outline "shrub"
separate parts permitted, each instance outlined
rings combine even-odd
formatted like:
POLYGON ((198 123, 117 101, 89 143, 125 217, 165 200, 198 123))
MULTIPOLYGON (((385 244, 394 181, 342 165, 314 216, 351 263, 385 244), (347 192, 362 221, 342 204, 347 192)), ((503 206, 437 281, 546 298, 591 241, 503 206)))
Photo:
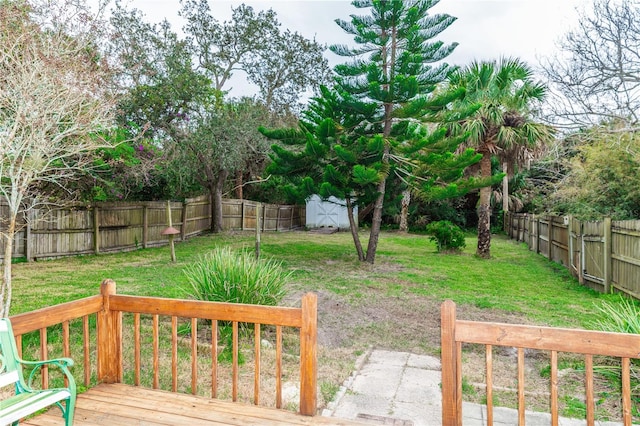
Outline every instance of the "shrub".
POLYGON ((465 237, 463 230, 449 221, 438 221, 430 223, 426 228, 427 233, 431 235, 430 240, 436 242, 438 252, 439 251, 458 251, 466 246, 465 237))
POLYGON ((276 306, 285 295, 285 285, 291 273, 284 271, 280 263, 272 260, 258 260, 250 253, 246 251, 238 253, 233 252, 228 248, 217 248, 203 256, 195 263, 186 267, 184 272, 191 286, 190 296, 198 300, 276 306))

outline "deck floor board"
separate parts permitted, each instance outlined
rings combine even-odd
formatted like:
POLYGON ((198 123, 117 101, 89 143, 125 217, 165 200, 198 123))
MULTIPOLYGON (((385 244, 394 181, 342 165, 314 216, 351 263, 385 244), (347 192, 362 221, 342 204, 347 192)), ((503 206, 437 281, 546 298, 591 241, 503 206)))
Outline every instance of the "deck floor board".
MULTIPOLYGON (((190 425, 214 426, 233 425, 239 426, 256 425, 331 425, 342 426, 372 424, 336 418, 302 416, 288 411, 181 394, 143 388, 120 384, 102 384, 78 395, 74 426, 104 426, 108 425, 149 426, 171 425, 175 426, 190 425)), ((53 426, 63 425, 64 421, 58 408, 52 408, 48 412, 20 423, 25 426, 53 426)))

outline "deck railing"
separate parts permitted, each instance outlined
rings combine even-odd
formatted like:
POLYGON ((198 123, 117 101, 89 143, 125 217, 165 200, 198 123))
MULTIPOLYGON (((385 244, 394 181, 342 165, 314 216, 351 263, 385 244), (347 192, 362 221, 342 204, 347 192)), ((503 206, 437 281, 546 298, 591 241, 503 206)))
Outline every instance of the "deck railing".
MULTIPOLYGON (((160 387, 161 371, 171 371, 171 391, 177 391, 179 376, 183 368, 179 366, 179 323, 188 329, 191 383, 186 387, 195 395, 198 387, 198 372, 203 357, 199 356, 198 328, 201 323, 209 324, 211 389, 210 396, 216 398, 218 391, 218 325, 227 324, 231 330, 232 376, 231 397, 233 401, 238 401, 240 328, 253 329, 253 404, 260 405, 260 385, 262 372, 261 355, 263 327, 275 328, 275 407, 282 408, 283 328, 299 329, 299 412, 304 415, 315 415, 317 407, 317 298, 312 292, 303 296, 300 308, 262 306, 147 297, 117 295, 115 282, 106 279, 101 285, 100 295, 13 316, 11 319, 19 350, 23 351, 23 337, 33 332, 39 333, 40 346, 38 358, 50 358, 48 332, 53 329, 57 333, 61 327, 62 355, 73 357, 82 373, 84 386, 96 383, 122 383, 126 365, 133 364, 132 384, 141 386, 141 370, 151 370, 151 388, 160 387), (141 342, 149 337, 153 344, 151 369, 141 367, 141 342), (129 348, 133 359, 132 363, 126 362, 123 348, 129 348), (161 365, 163 359, 171 359, 171 367, 165 370, 161 365), (71 352, 74 346, 81 346, 82 355, 71 352), (169 336, 161 334, 165 328, 170 328, 169 336), (76 339, 70 330, 81 335, 76 339), (148 322, 140 317, 151 317, 148 322), (146 335, 149 328, 151 336, 146 335), (165 353, 169 347, 170 355, 165 353), (73 341, 82 341, 74 345, 73 341)), ((44 369, 42 376, 42 387, 49 387, 49 373, 44 369)))
POLYGON ((462 425, 462 394, 463 390, 462 357, 462 343, 468 343, 485 345, 486 383, 486 407, 487 425, 493 425, 493 348, 496 346, 517 347, 517 382, 518 424, 525 425, 525 349, 549 351, 550 361, 550 398, 549 405, 552 425, 557 426, 559 421, 558 394, 558 352, 583 354, 585 369, 584 383, 587 425, 593 425, 595 408, 594 385, 594 355, 621 358, 621 380, 622 418, 625 425, 632 425, 630 364, 632 358, 640 358, 640 335, 602 332, 582 330, 456 320, 456 304, 449 300, 444 302, 441 307, 442 381, 442 425, 462 425))

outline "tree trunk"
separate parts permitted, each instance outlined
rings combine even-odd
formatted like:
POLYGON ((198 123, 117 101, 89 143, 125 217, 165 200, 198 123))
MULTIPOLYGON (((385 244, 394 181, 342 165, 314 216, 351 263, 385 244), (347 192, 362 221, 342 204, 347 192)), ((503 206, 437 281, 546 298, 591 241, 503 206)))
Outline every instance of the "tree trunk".
POLYGON ((366 217, 373 209, 375 205, 375 203, 370 203, 362 209, 358 209, 358 219, 359 223, 363 222, 366 217))
POLYGON ((347 196, 346 203, 347 211, 350 227, 351 234, 357 251, 359 261, 364 261, 365 257, 361 243, 359 239, 358 229, 358 225, 354 218, 353 210, 353 206, 351 201, 347 196))
POLYGON ((410 189, 405 189, 402 194, 401 207, 401 212, 399 228, 399 232, 408 232, 408 210, 410 202, 411 196, 410 189))
MULTIPOLYGON (((490 258, 490 254, 491 234, 490 230, 491 208, 490 204, 491 190, 491 186, 480 188, 480 197, 477 211, 478 217, 478 241, 476 254, 480 257, 486 259, 490 258)), ((480 162, 481 174, 482 178, 491 178, 491 153, 485 152, 480 162)))
POLYGON ((235 183, 235 195, 236 199, 242 200, 243 198, 243 172, 242 170, 238 170, 237 172, 236 170, 235 183))
POLYGON ((3 264, 3 273, 0 291, 0 301, 2 304, 0 307, 0 317, 9 317, 12 295, 12 260, 13 244, 16 226, 16 222, 17 214, 10 212, 8 228, 4 236, 5 240, 5 244, 3 264))
MULTIPOLYGON (((365 261, 372 264, 374 263, 382 220, 382 213, 386 188, 386 181, 387 175, 382 177, 377 189, 379 194, 375 202, 369 239, 365 261)), ((383 136, 385 139, 385 143, 381 161, 385 169, 389 166, 389 161, 390 147, 387 139, 391 132, 392 120, 393 104, 387 102, 384 106, 385 112, 383 136)))
MULTIPOLYGON (((382 220, 382 215, 384 199, 386 188, 386 176, 381 179, 377 189, 379 194, 375 202, 369 240, 366 255, 366 262, 373 264, 374 263, 382 220)), ((389 161, 388 158, 389 148, 386 144, 383 155, 383 164, 387 165, 389 161)))
POLYGON ((221 170, 216 179, 210 186, 210 191, 212 202, 211 232, 216 233, 221 232, 223 228, 222 195, 225 181, 228 176, 228 171, 224 170, 221 170))

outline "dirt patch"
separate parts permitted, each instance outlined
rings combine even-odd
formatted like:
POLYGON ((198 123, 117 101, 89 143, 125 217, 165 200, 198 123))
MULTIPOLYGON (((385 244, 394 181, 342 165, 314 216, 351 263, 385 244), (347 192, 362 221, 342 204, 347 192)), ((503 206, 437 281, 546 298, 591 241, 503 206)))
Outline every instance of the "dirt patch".
MULTIPOLYGON (((388 296, 382 287, 372 287, 367 295, 355 299, 326 291, 318 291, 318 337, 320 345, 332 348, 345 347, 360 348, 373 347, 383 349, 403 350, 429 354, 439 353, 440 343, 440 307, 441 301, 415 295, 409 292, 401 296, 388 296)), ((488 321, 527 324, 526 319, 520 315, 489 309, 482 309, 471 306, 460 306, 458 310, 460 319, 479 321, 488 321)), ((289 296, 294 300, 301 298, 303 291, 289 296)))
MULTIPOLYGON (((440 352, 440 301, 405 291, 402 295, 389 296, 383 286, 372 286, 366 294, 356 298, 327 291, 318 291, 318 338, 322 353, 322 362, 330 364, 319 370, 319 383, 340 383, 348 377, 357 354, 369 347, 438 356, 440 352)), ((584 417, 585 400, 583 359, 577 355, 565 354, 559 360, 559 407, 564 416, 584 417)), ((525 393, 527 410, 549 412, 549 354, 543 351, 525 350, 525 393)), ((494 405, 517 408, 517 348, 493 347, 493 357, 494 405)), ((481 345, 463 345, 463 388, 464 400, 484 404, 486 400, 485 347, 481 345)), ((483 309, 469 305, 459 305, 457 311, 458 318, 466 320, 518 324, 533 324, 522 315, 491 309, 483 309)), ((614 420, 620 417, 619 401, 607 380, 596 377, 596 418, 614 420)), ((299 299, 303 292, 291 296, 299 299)))

